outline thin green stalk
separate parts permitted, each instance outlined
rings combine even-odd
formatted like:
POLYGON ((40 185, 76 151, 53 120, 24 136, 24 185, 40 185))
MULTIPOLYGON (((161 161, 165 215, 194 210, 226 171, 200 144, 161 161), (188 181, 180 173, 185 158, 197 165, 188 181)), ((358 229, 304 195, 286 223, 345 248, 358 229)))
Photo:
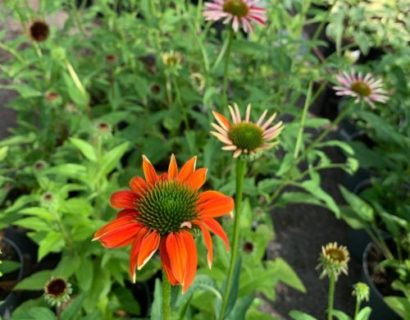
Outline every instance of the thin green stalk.
POLYGON ((356 296, 356 301, 354 315, 353 319, 357 319, 356 318, 359 312, 360 308, 360 301, 356 296))
POLYGON ((231 243, 231 256, 227 279, 222 302, 221 311, 219 315, 219 319, 223 320, 224 318, 230 295, 233 284, 233 276, 236 263, 238 256, 239 251, 240 235, 240 218, 243 195, 243 190, 244 180, 246 172, 246 161, 239 157, 236 161, 236 185, 235 208, 233 236, 231 243))
POLYGON ((227 105, 228 101, 227 93, 228 79, 228 75, 230 59, 232 42, 234 33, 233 29, 231 26, 229 33, 227 47, 225 57, 224 73, 223 84, 223 89, 224 105, 227 105))
POLYGON ((166 274, 164 270, 163 269, 162 288, 162 319, 165 320, 170 320, 171 318, 171 310, 170 306, 171 302, 171 286, 169 282, 166 274))
POLYGON ((327 311, 328 313, 327 320, 332 320, 333 318, 333 313, 334 297, 336 280, 334 275, 330 273, 329 278, 329 283, 328 302, 328 307, 327 311))
POLYGON ((186 130, 189 130, 189 124, 187 111, 184 104, 183 103, 181 97, 181 93, 179 89, 178 83, 176 77, 172 77, 171 75, 171 80, 174 86, 175 91, 176 95, 176 99, 178 103, 181 110, 185 127, 186 130))
POLYGON ((303 133, 308 109, 310 105, 310 102, 312 94, 312 82, 310 82, 309 85, 307 95, 305 101, 303 110, 300 123, 300 126, 297 138, 294 154, 294 155, 295 160, 298 156, 302 141, 303 137, 303 133))

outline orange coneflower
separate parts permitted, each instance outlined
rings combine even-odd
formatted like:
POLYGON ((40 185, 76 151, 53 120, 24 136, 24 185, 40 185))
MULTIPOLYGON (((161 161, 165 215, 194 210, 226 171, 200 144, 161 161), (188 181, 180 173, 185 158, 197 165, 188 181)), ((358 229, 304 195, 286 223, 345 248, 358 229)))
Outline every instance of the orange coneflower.
POLYGON ((242 121, 238 105, 234 104, 234 109, 230 105, 229 107, 233 123, 232 123, 220 113, 214 111, 213 114, 218 123, 212 123, 212 127, 216 130, 210 132, 218 139, 226 145, 221 149, 233 152, 233 157, 236 158, 243 154, 254 154, 267 149, 271 148, 276 144, 272 142, 280 134, 283 129, 283 123, 279 122, 273 126, 271 125, 277 114, 274 114, 265 121, 267 111, 265 110, 256 123, 255 123, 250 120, 251 110, 251 104, 247 107, 245 119, 242 121))
POLYGON ((121 247, 132 244, 130 256, 130 271, 131 277, 135 282, 135 269, 140 270, 154 254, 158 249, 163 267, 169 281, 172 285, 181 284, 184 293, 194 280, 197 266, 197 252, 194 238, 195 230, 201 230, 208 253, 207 257, 209 266, 212 264, 213 248, 210 231, 214 233, 222 239, 228 250, 229 242, 224 230, 215 218, 230 213, 233 209, 234 203, 232 198, 216 191, 210 191, 200 192, 199 190, 205 182, 207 169, 201 168, 196 170, 196 157, 190 158, 179 171, 174 155, 172 155, 169 166, 168 172, 158 175, 154 167, 147 158, 143 155, 143 171, 146 179, 138 176, 129 181, 131 190, 118 191, 111 196, 111 204, 114 208, 122 209, 115 219, 96 232, 94 240, 98 240, 107 248, 121 247))

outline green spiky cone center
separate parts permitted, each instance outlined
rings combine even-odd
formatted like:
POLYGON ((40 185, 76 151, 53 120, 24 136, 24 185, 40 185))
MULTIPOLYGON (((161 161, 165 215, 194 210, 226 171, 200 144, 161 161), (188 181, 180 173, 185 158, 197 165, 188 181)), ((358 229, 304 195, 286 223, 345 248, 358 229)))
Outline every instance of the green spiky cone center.
POLYGON ((339 263, 343 263, 346 261, 346 257, 344 253, 340 250, 336 249, 328 249, 327 252, 326 251, 328 257, 333 261, 339 263))
POLYGON ((137 209, 140 213, 136 219, 147 227, 155 230, 161 235, 163 235, 180 230, 183 223, 190 222, 195 219, 198 215, 196 208, 196 203, 199 196, 198 192, 176 181, 160 181, 139 200, 137 205, 137 209))
POLYGON ((263 130, 258 126, 252 123, 245 122, 241 122, 232 126, 229 131, 228 135, 233 144, 239 149, 246 151, 252 151, 263 146, 264 141, 263 136, 263 130))
POLYGON ((371 90, 369 86, 369 85, 362 81, 358 81, 351 84, 351 90, 358 94, 359 96, 363 97, 367 97, 371 94, 371 90))
POLYGON ((242 0, 226 0, 224 3, 223 7, 223 11, 232 14, 232 15, 240 18, 244 17, 248 14, 249 10, 248 5, 242 0))

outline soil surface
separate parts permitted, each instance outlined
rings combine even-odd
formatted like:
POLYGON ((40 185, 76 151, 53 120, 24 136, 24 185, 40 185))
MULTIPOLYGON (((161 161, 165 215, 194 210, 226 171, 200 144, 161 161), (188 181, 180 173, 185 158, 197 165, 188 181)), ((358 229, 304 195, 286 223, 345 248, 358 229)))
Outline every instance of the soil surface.
MULTIPOLYGON (((347 245, 347 235, 348 227, 343 221, 338 219, 327 209, 311 205, 295 204, 282 209, 275 209, 272 213, 272 218, 275 226, 276 238, 269 253, 270 257, 280 256, 288 262, 296 272, 306 287, 308 293, 304 294, 282 285, 277 287, 277 298, 269 307, 282 319, 290 319, 288 313, 292 310, 299 310, 310 314, 318 319, 326 319, 325 313, 327 305, 328 278, 319 279, 319 271, 315 269, 318 264, 318 259, 322 246, 330 242, 336 242, 340 245, 347 245)), ((349 276, 341 275, 336 287, 335 300, 335 309, 342 310, 349 314, 353 313, 355 300, 352 296, 353 284, 360 281, 361 269, 359 262, 352 258, 349 263, 349 276)), ((322 186, 337 202, 341 203, 342 199, 337 186, 344 182, 346 174, 339 170, 327 170, 321 172, 322 186)), ((342 156, 335 150, 328 150, 333 161, 343 161, 342 156)))

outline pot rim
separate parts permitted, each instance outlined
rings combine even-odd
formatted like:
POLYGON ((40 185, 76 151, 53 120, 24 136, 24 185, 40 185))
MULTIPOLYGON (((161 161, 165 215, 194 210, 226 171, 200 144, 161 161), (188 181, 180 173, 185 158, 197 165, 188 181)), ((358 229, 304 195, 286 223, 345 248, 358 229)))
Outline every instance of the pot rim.
POLYGON ((11 247, 13 248, 13 249, 16 253, 18 257, 20 264, 19 272, 16 280, 17 282, 21 280, 23 276, 24 266, 23 268, 24 260, 23 255, 21 251, 15 242, 5 236, 1 239, 1 240, 11 247))

